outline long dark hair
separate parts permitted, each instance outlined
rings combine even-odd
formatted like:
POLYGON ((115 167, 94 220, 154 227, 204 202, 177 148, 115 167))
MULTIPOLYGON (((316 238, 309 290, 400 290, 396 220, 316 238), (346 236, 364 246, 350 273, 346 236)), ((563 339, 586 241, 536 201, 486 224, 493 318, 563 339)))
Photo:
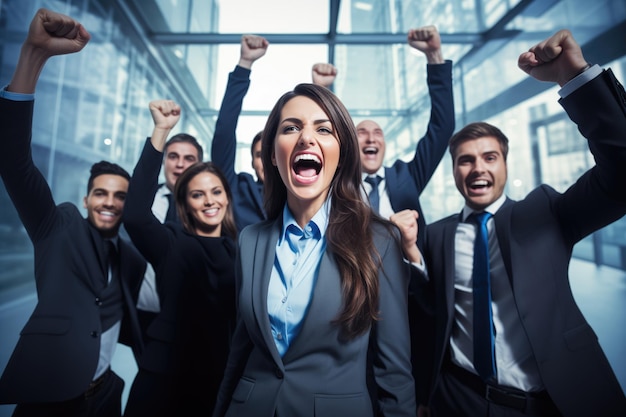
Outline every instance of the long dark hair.
POLYGON ((329 215, 329 224, 326 233, 328 251, 333 254, 341 275, 343 309, 336 321, 342 326, 345 336, 352 338, 364 333, 378 317, 378 297, 379 293, 378 270, 380 257, 375 249, 370 226, 373 220, 372 211, 364 201, 360 193, 361 181, 361 169, 357 135, 352 119, 343 104, 329 89, 313 84, 298 84, 294 90, 283 95, 273 108, 263 129, 262 156, 265 178, 265 208, 269 219, 277 219, 281 214, 287 198, 287 191, 278 170, 271 162, 277 132, 280 122, 282 109, 288 101, 297 96, 307 97, 319 105, 328 117, 341 147, 338 168, 332 181, 330 190, 331 208, 329 215))
POLYGON ((220 180, 225 191, 229 202, 222 224, 221 231, 221 235, 230 237, 235 241, 237 237, 237 230, 234 218, 233 203, 232 194, 228 182, 219 168, 211 162, 196 162, 185 170, 179 177, 176 182, 174 193, 176 202, 177 213, 185 230, 190 233, 195 233, 196 223, 194 218, 188 212, 187 200, 188 184, 194 177, 201 173, 206 172, 216 175, 220 180))

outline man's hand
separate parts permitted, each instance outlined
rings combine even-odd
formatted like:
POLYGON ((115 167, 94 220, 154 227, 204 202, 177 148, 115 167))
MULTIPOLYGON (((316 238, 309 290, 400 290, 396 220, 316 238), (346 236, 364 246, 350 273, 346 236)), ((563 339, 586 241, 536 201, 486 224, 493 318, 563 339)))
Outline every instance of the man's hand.
POLYGON ((28 35, 24 43, 24 47, 36 49, 43 55, 47 57, 77 52, 83 49, 90 39, 90 35, 80 23, 68 16, 42 8, 38 10, 30 24, 28 35))
POLYGON ((441 50, 441 41, 440 36, 436 27, 432 25, 422 27, 409 30, 407 37, 407 40, 410 46, 424 53, 429 64, 440 64, 445 62, 441 50))
POLYGON ((178 104, 171 100, 154 100, 149 103, 149 107, 155 126, 151 138, 151 142, 155 149, 159 151, 163 151, 166 139, 170 131, 179 121, 181 114, 181 109, 178 104))
POLYGON ((550 81, 555 82, 562 86, 584 70, 588 65, 584 58, 580 47, 574 39, 570 31, 566 29, 557 32, 547 39, 530 48, 529 51, 521 54, 518 59, 518 64, 519 68, 539 81, 550 81))
POLYGON ((239 66, 249 69, 251 69, 252 64, 258 59, 265 55, 269 46, 269 42, 263 37, 255 35, 243 35, 241 39, 240 57, 239 66))
POLYGON ((390 216, 390 221, 398 227, 401 233, 401 241, 405 257, 411 262, 420 263, 422 259, 421 254, 417 246, 418 228, 417 220, 419 216, 417 210, 405 209, 390 216))
POLYGON ((36 13, 31 22, 27 36, 22 46, 19 59, 12 79, 7 90, 12 92, 29 94, 34 93, 39 76, 48 58, 53 56, 78 52, 83 49, 90 39, 90 35, 80 23, 68 16, 41 8, 36 13))
POLYGON ((312 83, 328 88, 334 81, 338 72, 337 68, 333 65, 329 63, 315 63, 312 68, 312 83))
POLYGON ((171 130, 179 121, 181 114, 181 107, 172 100, 154 100, 149 103, 149 108, 156 128, 171 130))

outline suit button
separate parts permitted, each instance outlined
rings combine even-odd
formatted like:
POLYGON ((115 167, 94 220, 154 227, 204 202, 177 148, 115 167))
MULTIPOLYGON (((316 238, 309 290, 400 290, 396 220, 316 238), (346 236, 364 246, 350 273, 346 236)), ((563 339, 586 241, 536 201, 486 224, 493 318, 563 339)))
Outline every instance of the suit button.
POLYGON ((102 301, 99 297, 96 297, 95 302, 96 305, 98 306, 102 306, 103 302, 102 301))
POLYGON ((98 336, 98 332, 96 331, 92 331, 91 334, 92 337, 97 338, 98 336))
POLYGON ((277 367, 275 371, 277 378, 282 379, 283 377, 283 372, 279 369, 277 367))

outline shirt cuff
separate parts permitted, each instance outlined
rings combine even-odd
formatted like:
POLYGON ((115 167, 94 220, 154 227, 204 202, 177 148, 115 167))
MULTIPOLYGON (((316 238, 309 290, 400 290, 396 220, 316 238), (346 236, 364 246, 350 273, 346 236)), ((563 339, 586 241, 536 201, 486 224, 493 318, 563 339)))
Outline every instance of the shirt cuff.
POLYGON ((34 99, 34 94, 28 94, 11 92, 6 90, 8 86, 9 85, 5 85, 0 92, 0 98, 1 98, 13 101, 33 101, 34 99))
POLYGON ((590 81, 602 73, 602 70, 598 64, 592 66, 588 69, 583 72, 566 83, 558 92, 561 98, 564 98, 586 83, 590 81))

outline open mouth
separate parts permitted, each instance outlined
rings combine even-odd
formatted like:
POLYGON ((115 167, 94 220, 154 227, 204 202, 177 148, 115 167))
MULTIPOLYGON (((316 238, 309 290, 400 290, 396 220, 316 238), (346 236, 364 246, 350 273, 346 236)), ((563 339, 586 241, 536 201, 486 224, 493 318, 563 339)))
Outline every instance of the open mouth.
POLYGON ((312 154, 298 154, 294 160, 293 165, 293 170, 298 176, 305 177, 309 178, 318 175, 322 168, 322 164, 320 160, 316 155, 312 154))
POLYGON ((116 218, 116 214, 115 213, 110 211, 103 210, 97 212, 101 219, 102 218, 104 220, 113 220, 116 218))
POLYGON ((469 188, 473 190, 481 190, 490 186, 491 185, 489 181, 485 180, 476 180, 469 183, 469 188))
POLYGON ((366 147, 364 148, 363 149, 363 153, 366 155, 375 155, 379 152, 378 148, 372 147, 366 147))

